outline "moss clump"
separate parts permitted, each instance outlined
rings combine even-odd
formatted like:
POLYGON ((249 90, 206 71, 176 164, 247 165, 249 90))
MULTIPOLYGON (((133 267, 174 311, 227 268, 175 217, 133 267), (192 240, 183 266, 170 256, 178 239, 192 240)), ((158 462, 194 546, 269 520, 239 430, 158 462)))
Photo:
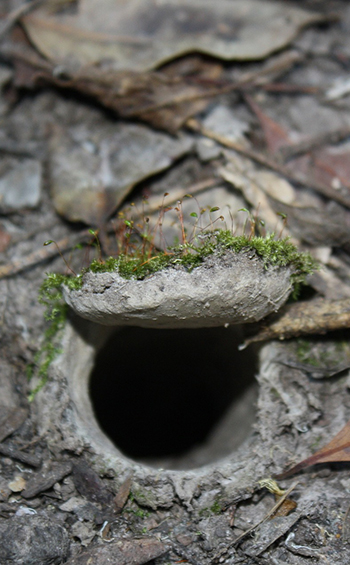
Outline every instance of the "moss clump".
POLYGON ((48 376, 48 371, 51 364, 60 352, 59 341, 58 337, 65 324, 68 308, 63 299, 62 288, 63 283, 72 289, 80 288, 81 284, 79 274, 77 278, 55 273, 48 273, 41 286, 39 292, 39 303, 45 306, 44 319, 50 323, 44 333, 43 340, 40 348, 35 355, 34 360, 34 364, 28 367, 27 373, 29 380, 33 375, 37 366, 36 374, 39 378, 39 382, 36 387, 32 390, 28 397, 29 401, 32 401, 37 393, 46 383, 48 376))
POLYGON ((210 508, 211 512, 216 515, 220 515, 222 512, 222 508, 220 503, 219 500, 216 500, 210 508))
POLYGON ((185 243, 151 255, 134 252, 130 254, 121 253, 116 257, 110 257, 105 260, 93 260, 88 268, 83 269, 79 275, 72 276, 53 273, 48 274, 41 286, 39 293, 39 302, 46 307, 45 318, 50 324, 44 334, 43 342, 34 359, 34 364, 38 367, 37 373, 40 378, 39 383, 31 393, 29 399, 32 400, 37 392, 43 387, 47 380, 49 366, 60 352, 58 335, 63 327, 66 319, 67 307, 63 299, 62 288, 63 284, 72 290, 79 290, 83 283, 84 274, 88 272, 96 273, 117 271, 122 278, 129 279, 142 279, 160 270, 181 266, 190 271, 197 267, 210 255, 222 256, 229 250, 237 252, 254 250, 263 261, 266 269, 270 266, 284 267, 288 266, 292 267, 291 281, 295 289, 305 281, 306 276, 314 271, 317 267, 315 262, 309 254, 299 252, 288 238, 275 240, 274 234, 263 237, 234 236, 229 230, 217 230, 199 235, 195 242, 185 243))
POLYGON ((116 257, 111 257, 102 262, 95 259, 86 270, 94 273, 116 271, 125 279, 142 279, 149 275, 161 270, 181 265, 187 269, 191 270, 201 264, 205 258, 214 253, 218 256, 223 255, 228 249, 236 252, 254 250, 263 261, 266 268, 270 266, 291 266, 294 272, 291 277, 294 286, 305 281, 306 276, 314 271, 316 267, 316 263, 308 253, 300 253, 288 238, 276 240, 273 234, 263 237, 234 236, 229 230, 219 230, 204 234, 197 238, 197 243, 190 243, 182 244, 159 253, 150 257, 143 255, 129 255, 121 254, 116 257))

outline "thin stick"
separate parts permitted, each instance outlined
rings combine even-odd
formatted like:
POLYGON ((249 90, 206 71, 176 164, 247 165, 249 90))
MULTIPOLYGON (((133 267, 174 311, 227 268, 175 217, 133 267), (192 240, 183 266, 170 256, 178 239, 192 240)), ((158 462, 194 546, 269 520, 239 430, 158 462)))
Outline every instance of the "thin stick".
MULTIPOLYGON (((0 279, 12 276, 31 268, 38 264, 53 258, 59 254, 55 247, 45 247, 36 250, 27 256, 16 261, 10 262, 4 265, 0 265, 0 279)), ((212 177, 194 184, 191 188, 177 190, 169 203, 177 202, 182 197, 189 192, 194 193, 198 193, 206 189, 214 186, 220 183, 220 179, 212 177)), ((72 234, 56 242, 62 253, 70 250, 78 243, 91 236, 89 229, 85 229, 76 234, 72 234)), ((158 211, 163 201, 157 197, 153 198, 150 206, 139 215, 140 218, 145 213, 150 213, 158 211)), ((114 232, 113 224, 110 222, 107 228, 114 232)), ((139 217, 136 215, 135 220, 139 217)))
POLYGON ((314 149, 327 145, 337 144, 350 136, 350 127, 343 127, 338 129, 320 134, 318 134, 300 142, 292 145, 283 146, 278 152, 284 161, 294 158, 302 154, 308 153, 314 149))
POLYGON ((241 542, 241 540, 247 536, 259 526, 265 522, 276 512, 286 499, 289 495, 296 487, 301 481, 295 481, 291 486, 281 497, 275 505, 270 510, 265 516, 265 517, 258 522, 253 526, 239 536, 233 541, 231 545, 236 545, 241 542))
POLYGON ((260 85, 260 82, 266 80, 266 77, 272 74, 284 72, 292 67, 301 60, 300 54, 294 51, 290 51, 287 55, 281 57, 257 71, 249 72, 242 75, 236 82, 223 84, 200 93, 189 94, 186 91, 183 95, 171 100, 166 100, 162 102, 137 107, 124 112, 124 116, 129 117, 147 112, 155 112, 167 107, 184 103, 209 98, 227 93, 247 87, 260 85))
POLYGON ((295 481, 291 486, 281 497, 278 501, 262 519, 253 526, 244 532, 240 535, 227 546, 218 554, 215 557, 215 562, 232 547, 237 546, 241 541, 258 527, 262 524, 266 522, 278 509, 283 503, 289 495, 296 487, 301 481, 295 481))
MULTIPOLYGON (((57 247, 45 247, 36 250, 24 258, 9 263, 5 265, 0 266, 0 279, 14 275, 58 255, 57 247)), ((76 234, 68 236, 58 241, 57 245, 60 249, 62 253, 71 249, 78 243, 82 241, 86 237, 91 237, 88 228, 76 234)))
POLYGON ((349 505, 346 511, 345 515, 343 519, 343 528, 342 535, 344 542, 346 542, 348 537, 348 523, 347 523, 349 515, 350 509, 350 505, 349 505))
POLYGON ((43 3, 43 2, 47 0, 31 0, 33 1, 23 3, 22 5, 15 9, 11 12, 1 21, 0 26, 0 40, 5 36, 8 31, 12 28, 21 17, 28 13, 36 7, 43 3))
POLYGON ((310 182, 302 179, 292 173, 289 169, 272 158, 256 150, 246 148, 238 143, 202 126, 196 119, 190 119, 185 123, 189 129, 216 141, 222 145, 229 148, 258 163, 263 166, 272 170, 298 184, 306 188, 310 188, 332 200, 336 201, 346 207, 350 209, 350 195, 341 194, 335 189, 322 183, 314 181, 310 182))

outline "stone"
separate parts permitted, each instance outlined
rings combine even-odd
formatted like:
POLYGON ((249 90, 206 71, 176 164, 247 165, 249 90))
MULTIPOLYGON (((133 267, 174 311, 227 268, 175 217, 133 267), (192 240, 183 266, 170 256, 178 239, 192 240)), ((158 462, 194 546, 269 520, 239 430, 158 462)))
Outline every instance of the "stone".
POLYGON ((67 531, 60 525, 56 523, 51 519, 36 515, 28 515, 24 516, 17 516, 9 520, 5 524, 1 524, 0 535, 0 561, 2 565, 53 565, 61 563, 68 557, 69 545, 69 540, 67 531))

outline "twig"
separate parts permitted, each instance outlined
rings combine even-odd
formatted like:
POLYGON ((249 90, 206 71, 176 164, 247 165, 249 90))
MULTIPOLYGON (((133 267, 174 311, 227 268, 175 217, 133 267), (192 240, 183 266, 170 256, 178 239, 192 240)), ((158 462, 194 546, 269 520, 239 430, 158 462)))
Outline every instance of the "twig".
POLYGON ((209 98, 227 93, 247 87, 255 87, 260 85, 261 81, 264 81, 268 75, 278 73, 284 72, 289 69, 301 59, 300 54, 295 51, 290 51, 287 54, 268 64, 263 68, 252 72, 246 73, 236 81, 223 84, 207 90, 205 92, 190 94, 186 93, 176 99, 168 100, 153 104, 146 105, 142 107, 133 108, 125 112, 123 116, 132 117, 135 115, 139 116, 140 114, 148 112, 156 112, 166 107, 203 99, 209 98))
MULTIPOLYGON (((220 184, 221 178, 212 177, 200 181, 185 189, 183 188, 171 188, 169 194, 166 204, 170 205, 174 204, 183 198, 187 194, 193 195, 220 184)), ((150 214, 153 212, 157 212, 164 202, 164 195, 158 197, 156 196, 152 197, 148 200, 150 204, 145 206, 145 213, 150 214)))
POLYGON ((0 454, 6 457, 17 460, 27 465, 35 467, 39 467, 42 462, 40 458, 32 454, 24 453, 18 449, 8 445, 0 444, 0 454))
POLYGON ((335 144, 339 143, 350 136, 350 127, 344 127, 333 131, 327 132, 314 136, 295 144, 282 147, 279 151, 279 153, 284 162, 324 145, 335 144))
POLYGON ((191 118, 185 123, 189 129, 216 141, 222 145, 229 148, 258 163, 263 166, 272 170, 303 187, 310 188, 332 200, 336 201, 346 207, 350 209, 350 194, 345 195, 336 190, 331 187, 315 181, 310 182, 302 179, 292 173, 289 169, 272 158, 256 150, 245 148, 241 144, 230 139, 202 126, 197 120, 191 118))
POLYGON ((8 154, 12 155, 28 157, 34 157, 39 147, 30 142, 26 143, 17 142, 9 139, 2 139, 0 142, 0 153, 8 154))
POLYGON ((223 550, 215 556, 215 561, 219 558, 225 553, 226 553, 229 548, 234 547, 241 543, 242 540, 251 533, 258 527, 262 524, 266 522, 275 513, 288 497, 289 495, 296 487, 301 481, 295 481, 291 486, 279 499, 278 501, 263 518, 250 528, 244 532, 240 535, 223 550))
POLYGON ((342 533, 343 541, 346 542, 348 541, 348 529, 349 531, 348 523, 348 519, 350 511, 350 505, 349 505, 344 516, 343 521, 343 529, 342 533))
MULTIPOLYGON (((53 247, 46 247, 38 249, 24 258, 0 266, 0 279, 12 276, 35 266, 40 263, 56 257, 58 253, 57 249, 54 245, 53 247)), ((212 177, 194 184, 192 187, 185 189, 172 190, 171 197, 168 203, 171 204, 176 202, 188 193, 192 194, 196 194, 219 183, 220 179, 212 177)), ((69 250, 86 238, 91 238, 91 232, 87 228, 78 233, 66 237, 56 242, 62 254, 69 250)), ((162 204, 163 196, 153 198, 149 206, 147 206, 142 214, 147 213, 157 212, 162 204)), ((107 229, 114 233, 114 228, 112 224, 108 224, 107 229)), ((135 219, 141 217, 141 214, 135 216, 135 219)))
POLYGON ((280 497, 278 501, 262 519, 253 526, 236 538, 231 544, 235 546, 241 542, 243 538, 244 538, 257 528, 259 526, 268 520, 272 516, 273 516, 289 495, 293 491, 300 481, 296 481, 296 482, 292 484, 290 488, 280 497))
POLYGON ((21 17, 28 13, 36 7, 47 0, 32 0, 24 3, 22 5, 15 9, 6 16, 0 23, 0 40, 5 36, 8 31, 12 28, 21 17))
MULTIPOLYGON (((54 247, 44 247, 37 250, 23 258, 0 266, 0 279, 14 275, 34 266, 42 262, 52 258, 58 255, 58 250, 54 247)), ((80 242, 86 237, 91 237, 90 230, 86 229, 76 234, 68 236, 58 241, 57 244, 61 251, 64 252, 73 248, 76 244, 80 242)))
POLYGON ((259 332, 246 340, 240 349, 244 349, 248 345, 254 342, 278 339, 282 340, 306 334, 324 334, 331 331, 350 328, 350 299, 346 298, 338 300, 328 300, 320 298, 304 302, 299 302, 284 306, 275 318, 265 320, 265 324, 259 332))

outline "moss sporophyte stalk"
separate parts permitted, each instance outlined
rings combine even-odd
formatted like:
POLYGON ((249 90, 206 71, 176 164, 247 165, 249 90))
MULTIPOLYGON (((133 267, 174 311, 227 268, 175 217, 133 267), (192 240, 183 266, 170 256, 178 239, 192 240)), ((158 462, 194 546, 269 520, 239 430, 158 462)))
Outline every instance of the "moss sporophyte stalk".
POLYGON ((228 230, 216 230, 202 233, 192 241, 169 248, 165 251, 158 251, 153 247, 151 252, 129 249, 127 253, 123 252, 114 257, 95 259, 78 274, 65 275, 56 273, 48 273, 41 286, 39 294, 39 302, 45 306, 45 319, 49 324, 45 332, 42 344, 34 359, 36 374, 39 378, 39 383, 30 394, 31 400, 47 381, 49 366, 60 352, 59 335, 64 326, 68 308, 64 301, 62 290, 64 286, 74 291, 82 287, 84 280, 84 275, 88 272, 98 273, 109 272, 117 272, 122 278, 142 280, 161 270, 181 267, 187 271, 191 271, 203 263, 206 257, 214 254, 219 258, 229 251, 233 251, 237 253, 252 251, 261 258, 266 269, 270 267, 292 267, 291 282, 295 290, 304 282, 307 275, 312 273, 317 267, 315 262, 309 254, 300 252, 287 238, 281 239, 275 239, 274 233, 265 237, 259 236, 235 236, 228 230))

